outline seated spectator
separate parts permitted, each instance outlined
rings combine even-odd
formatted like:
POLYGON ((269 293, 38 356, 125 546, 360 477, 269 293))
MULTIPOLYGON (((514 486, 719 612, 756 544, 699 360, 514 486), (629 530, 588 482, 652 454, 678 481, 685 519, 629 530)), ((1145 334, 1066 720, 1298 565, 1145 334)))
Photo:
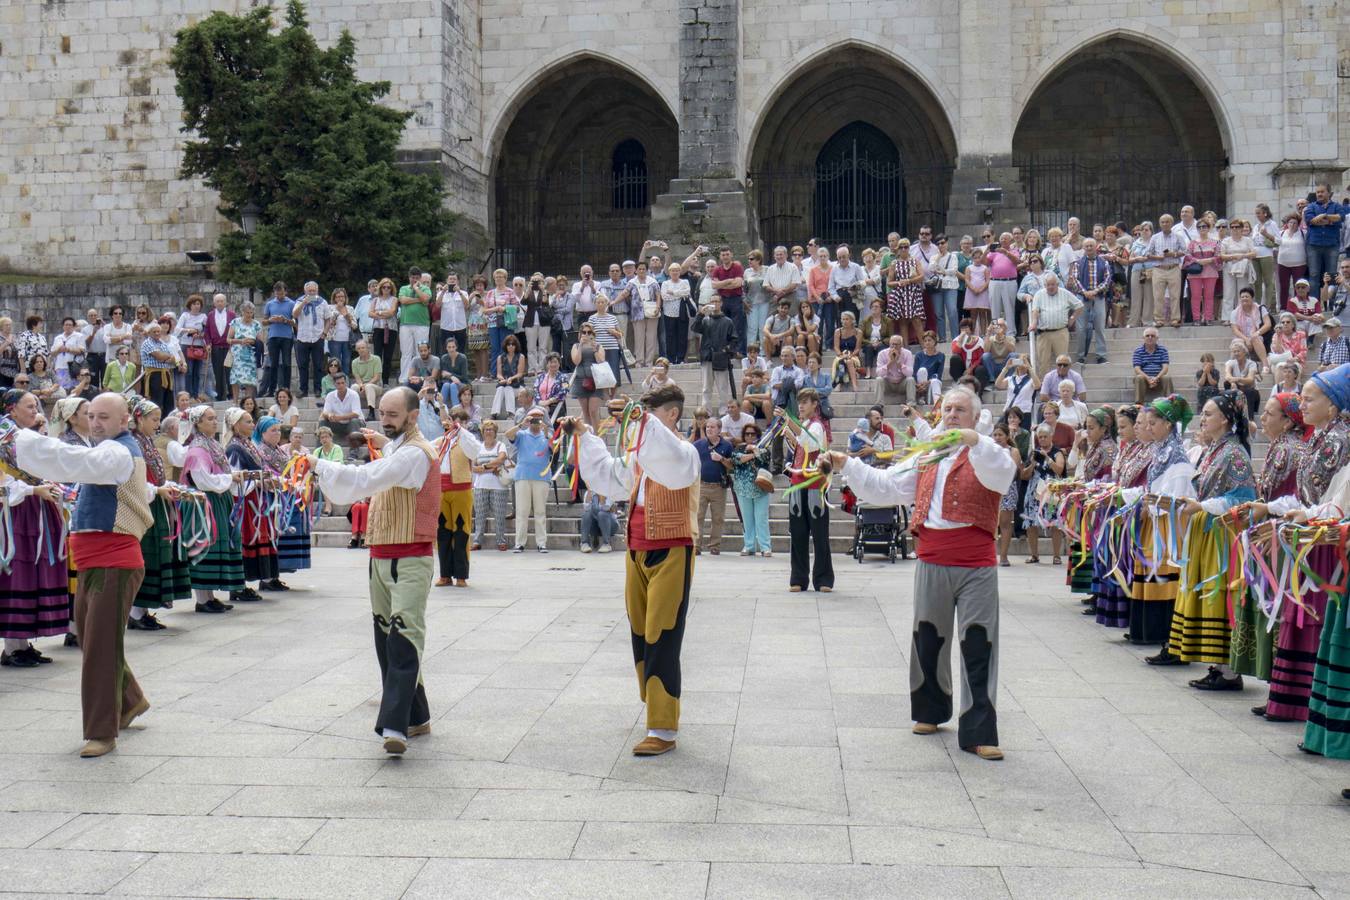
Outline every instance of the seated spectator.
POLYGON ((848 454, 852 457, 862 459, 872 466, 887 467, 891 461, 876 454, 890 452, 894 447, 893 438, 883 430, 884 420, 881 412, 874 408, 868 411, 867 418, 858 420, 859 429, 850 437, 848 454))
POLYGON ((533 408, 534 391, 532 387, 522 386, 516 391, 515 400, 516 407, 510 418, 513 424, 521 425, 533 408))
POLYGON ((1072 361, 1068 355, 1061 355, 1056 358, 1054 370, 1045 373, 1042 377, 1039 396, 1042 401, 1058 399, 1060 382, 1066 380, 1071 381, 1075 389, 1075 399, 1086 401, 1086 395, 1085 384, 1080 373, 1072 368, 1072 361))
POLYGON ((743 409, 753 415, 757 421, 769 419, 773 406, 773 399, 770 393, 768 377, 764 371, 752 372, 751 383, 747 388, 742 403, 743 409))
POLYGON ((841 315, 841 325, 835 332, 832 339, 835 356, 834 372, 832 378, 832 384, 841 384, 847 381, 852 390, 857 390, 857 380, 861 359, 859 352, 860 333, 855 326, 856 317, 852 312, 846 310, 841 315))
POLYGON ((704 438, 706 431, 706 425, 710 418, 710 412, 706 408, 700 407, 694 411, 693 420, 686 432, 685 438, 691 443, 704 438))
POLYGON ((1005 418, 1011 409, 1018 409, 1029 419, 1039 384, 1030 367, 1029 356, 1013 354, 1007 361, 994 380, 995 389, 1006 391, 1004 405, 1002 411, 1005 418))
POLYGON ((405 384, 413 390, 420 393, 423 387, 429 383, 435 384, 438 378, 439 370, 439 360, 430 353, 429 345, 425 342, 419 342, 417 348, 417 354, 409 364, 405 384))
POLYGON ((349 390, 346 376, 339 370, 333 378, 334 389, 325 396, 320 417, 322 423, 328 427, 338 439, 343 440, 355 429, 359 427, 363 418, 359 397, 355 391, 349 390))
POLYGON ((834 415, 830 399, 833 387, 832 379, 821 369, 821 359, 818 353, 811 353, 808 357, 806 367, 806 374, 802 381, 802 388, 813 388, 818 393, 818 411, 825 424, 827 436, 830 432, 830 421, 834 415))
POLYGON ((322 398, 335 389, 335 385, 334 376, 342 371, 341 364, 337 358, 329 358, 325 365, 325 373, 320 382, 319 398, 315 401, 317 406, 322 406, 323 401, 322 398))
POLYGON ((1306 361, 1307 353, 1307 335, 1298 329, 1298 325, 1293 314, 1287 311, 1280 314, 1279 322, 1272 339, 1268 361, 1268 365, 1273 368, 1283 361, 1292 359, 1302 367, 1306 361))
POLYGON ((821 345, 821 318, 815 314, 815 307, 810 303, 803 303, 800 308, 799 314, 795 322, 793 342, 796 346, 804 348, 809 352, 819 352, 821 345))
POLYGON ((1342 332, 1342 323, 1338 317, 1333 316, 1325 320, 1323 324, 1324 333, 1323 340, 1318 352, 1318 371, 1326 371, 1346 363, 1350 362, 1350 341, 1342 332))
POLYGON ((473 385, 465 385, 460 392, 460 401, 459 405, 469 417, 468 426, 471 432, 476 435, 480 433, 483 416, 483 408, 475 401, 473 385))
POLYGON ((973 373, 982 386, 986 386, 993 381, 1011 356, 1016 352, 1016 340, 1008 334, 1006 321, 997 318, 990 326, 984 338, 982 359, 983 373, 978 369, 973 373))
POLYGON ((941 394, 942 378, 945 362, 944 355, 937 350, 937 334, 929 330, 924 332, 921 338, 921 351, 914 356, 915 388, 915 395, 918 402, 933 405, 941 394))
POLYGON ((526 354, 521 352, 519 343, 514 334, 508 334, 503 342, 502 351, 496 361, 496 385, 490 414, 492 418, 508 418, 517 410, 516 395, 526 376, 527 359, 526 354))
MULTIPOLYGON (((872 413, 876 414, 880 429, 890 440, 893 447, 899 446, 899 439, 894 427, 885 421, 885 410, 881 404, 875 404, 868 409, 869 428, 872 421, 872 413)), ((905 417, 913 419, 919 416, 910 406, 901 407, 900 414, 905 417)))
POLYGON ((654 363, 649 374, 642 384, 643 392, 649 392, 672 382, 669 376, 670 361, 664 357, 659 357, 654 363))
POLYGON ((1042 404, 1041 409, 1042 422, 1037 431, 1048 426, 1050 432, 1053 445, 1066 454, 1073 445, 1075 438, 1074 428, 1064 423, 1059 421, 1060 411, 1060 404, 1056 401, 1050 401, 1042 404))
POLYGON ((713 555, 719 555, 723 535, 726 504, 726 483, 733 461, 733 446, 722 436, 720 420, 709 417, 705 422, 702 436, 694 441, 694 448, 698 451, 700 462, 700 475, 696 527, 698 532, 696 542, 697 554, 706 550, 713 555), (711 529, 704 531, 704 518, 709 512, 711 516, 711 529))
POLYGON ((618 523, 614 508, 614 501, 588 489, 581 516, 580 527, 580 549, 582 553, 589 553, 596 549, 601 553, 608 553, 612 551, 612 539, 618 528, 618 523))
POLYGON ((461 352, 456 337, 450 337, 445 341, 446 353, 440 357, 437 374, 443 401, 450 408, 459 405, 458 395, 461 388, 470 383, 468 360, 467 354, 461 352))
MULTIPOLYGON (((1257 365, 1248 355, 1248 344, 1241 339, 1235 337, 1230 346, 1230 358, 1226 361, 1220 383, 1220 390, 1235 390, 1243 393, 1248 403, 1249 418, 1254 418, 1260 402, 1259 392, 1256 387, 1259 377, 1257 365)), ((1235 310, 1234 321, 1236 322, 1237 314, 1235 310)))
POLYGON ((1059 422, 1076 430, 1085 427, 1089 411, 1087 405, 1081 401, 1074 399, 1074 387, 1070 381, 1065 380, 1060 382, 1058 403, 1059 409, 1059 422))
POLYGON ((772 358, 777 356, 783 347, 792 345, 795 331, 795 320, 791 313, 791 303, 787 300, 780 300, 777 306, 777 312, 767 320, 761 332, 763 353, 772 358))
POLYGON ((1242 287, 1239 292, 1239 303, 1232 313, 1231 328, 1233 335, 1244 343, 1247 354, 1253 356, 1260 361, 1263 371, 1268 373, 1267 350, 1264 335, 1272 329, 1270 319, 1262 307, 1256 305, 1254 301, 1254 291, 1249 287, 1242 287))
POLYGON ((1221 392, 1220 383, 1222 376, 1221 370, 1217 367, 1214 355, 1206 351, 1200 356, 1201 367, 1196 373, 1195 378, 1197 390, 1197 400, 1196 409, 1202 409, 1207 401, 1221 392))
POLYGON ((1172 382, 1170 376, 1170 356, 1165 348, 1158 343, 1158 330, 1151 326, 1144 329, 1142 345, 1134 351, 1132 362, 1134 373, 1135 403, 1140 404, 1173 393, 1172 382))
POLYGON ((566 405, 565 401, 569 379, 561 372, 561 358, 558 353, 550 352, 545 358, 545 369, 535 377, 533 392, 533 405, 541 408, 545 411, 550 427, 566 405))
POLYGON ((742 434, 745 428, 755 424, 755 416, 744 411, 740 401, 733 399, 726 403, 726 412, 721 419, 721 431, 734 445, 739 446, 742 442, 742 434))
POLYGON ((796 394, 805 375, 804 369, 796 366, 796 355, 793 347, 785 345, 780 355, 781 363, 772 370, 769 381, 769 387, 773 405, 784 409, 796 415, 796 394))
POLYGON ((1310 291, 1309 282, 1305 279, 1299 279, 1295 283, 1294 294, 1286 300, 1287 312, 1292 313, 1298 324, 1299 329, 1307 334, 1310 339, 1321 332, 1325 322, 1320 297, 1310 291))
POLYGON ((888 347, 877 356, 878 395, 881 404, 892 403, 899 404, 914 401, 914 385, 913 378, 914 356, 904 345, 903 338, 897 334, 892 334, 888 347))
POLYGON ((1290 393, 1299 394, 1301 390, 1301 381, 1302 367, 1295 360, 1283 360, 1274 366, 1275 381, 1268 395, 1272 398, 1279 393, 1290 393))
POLYGON ((892 333, 892 321, 883 313, 883 303, 880 299, 871 301, 868 314, 859 326, 862 358, 862 375, 866 378, 873 377, 877 355, 887 347, 892 333))
MULTIPOLYGON (((951 343, 950 377, 955 381, 969 372, 978 376, 985 371, 981 364, 984 353, 984 340, 974 333, 973 321, 969 318, 962 318, 959 324, 959 333, 951 343)), ((991 376, 987 381, 993 381, 991 376)))
POLYGON ((751 373, 756 370, 767 372, 770 364, 760 352, 760 345, 752 341, 747 346, 745 355, 740 362, 741 373, 740 388, 742 392, 749 386, 751 373))
POLYGON ((356 343, 356 356, 351 363, 352 372, 351 387, 363 400, 368 411, 367 418, 373 420, 383 391, 382 378, 382 360, 377 356, 372 355, 369 343, 363 339, 356 343))

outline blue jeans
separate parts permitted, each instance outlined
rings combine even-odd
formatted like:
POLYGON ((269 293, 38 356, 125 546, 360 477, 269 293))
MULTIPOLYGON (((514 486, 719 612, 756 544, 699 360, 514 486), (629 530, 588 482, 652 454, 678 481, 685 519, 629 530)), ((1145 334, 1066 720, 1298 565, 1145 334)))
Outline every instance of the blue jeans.
POLYGON ((201 376, 206 363, 205 360, 201 360, 187 359, 187 379, 186 390, 194 399, 201 395, 201 376))
POLYGON ((339 360, 341 371, 350 378, 351 374, 351 369, 350 365, 353 353, 353 349, 354 343, 349 341, 342 342, 334 340, 330 340, 328 344, 330 356, 339 360))
POLYGON ((770 309, 769 302, 754 303, 750 310, 746 327, 748 343, 760 343, 762 338, 762 331, 770 315, 770 309))
POLYGON ((497 359, 501 355, 504 342, 507 337, 513 334, 511 330, 503 325, 496 325, 489 328, 489 339, 490 343, 489 358, 489 370, 495 377, 497 359))
POLYGON ((322 379, 324 355, 322 341, 309 342, 297 341, 293 344, 299 376, 299 389, 301 395, 308 395, 311 379, 315 392, 319 392, 322 379))
POLYGON ((1322 273, 1331 273, 1334 279, 1337 272, 1337 263, 1338 251, 1336 246, 1306 246, 1308 272, 1307 277, 1311 287, 1311 293, 1315 296, 1319 294, 1322 288, 1322 273))
POLYGON ((1086 311, 1084 321, 1080 324, 1078 333, 1082 335, 1082 343, 1079 355, 1080 360, 1086 358, 1093 336, 1096 336, 1097 355, 1104 358, 1107 354, 1107 347, 1104 332, 1106 321, 1106 298, 1100 295, 1094 299, 1084 298, 1084 307, 1086 311))
POLYGON ((764 552, 771 551, 769 524, 769 508, 772 495, 765 493, 752 484, 747 490, 735 490, 743 521, 743 549, 751 553, 759 551, 764 552))
POLYGON ((723 297, 723 313, 733 320, 735 335, 734 344, 737 352, 742 355, 746 353, 747 337, 746 331, 747 319, 742 295, 741 297, 723 297))
POLYGON ((290 379, 293 339, 288 337, 269 337, 267 341, 267 358, 266 383, 270 389, 267 393, 273 393, 280 388, 290 389, 290 379))
POLYGON ((447 381, 441 385, 441 395, 446 406, 452 408, 458 405, 460 386, 452 381, 447 381))
POLYGON ((618 526, 615 514, 611 511, 605 510, 587 503, 582 513, 580 525, 581 545, 610 544, 618 526))
POLYGON ((832 347, 832 338, 838 322, 838 312, 839 306, 837 300, 831 299, 819 305, 821 346, 822 356, 826 347, 832 347))
POLYGON ((957 288, 940 290, 934 293, 935 305, 936 328, 939 344, 954 340, 959 330, 959 322, 957 310, 957 288))

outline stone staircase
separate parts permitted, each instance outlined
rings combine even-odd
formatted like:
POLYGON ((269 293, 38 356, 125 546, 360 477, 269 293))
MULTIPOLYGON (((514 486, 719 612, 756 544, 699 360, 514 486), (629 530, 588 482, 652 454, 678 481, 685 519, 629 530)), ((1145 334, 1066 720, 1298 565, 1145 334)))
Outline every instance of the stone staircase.
MULTIPOLYGON (((1108 363, 1094 364, 1095 354, 1089 355, 1087 364, 1076 365, 1086 381, 1090 407, 1103 403, 1117 405, 1134 401, 1131 354, 1141 341, 1141 328, 1107 330, 1108 363)), ((1212 352, 1220 360, 1226 358, 1229 330, 1223 327, 1184 326, 1180 329, 1164 329, 1161 340, 1171 355, 1174 387, 1194 401, 1193 375, 1202 352, 1212 352)), ((864 381, 857 392, 836 388, 830 398, 834 411, 832 448, 844 449, 854 424, 877 400, 876 381, 864 381)), ((549 505, 549 549, 577 549, 581 504, 569 504, 566 486, 560 481, 549 505)), ((770 509, 771 542, 775 553, 787 553, 789 541, 787 503, 780 490, 788 483, 781 476, 770 509)), ((345 509, 337 508, 338 515, 324 516, 315 524, 315 546, 344 547, 350 538, 345 509)), ((670 374, 686 393, 686 421, 699 404, 700 370, 695 363, 674 366, 670 374)), ((836 508, 831 514, 831 546, 835 553, 847 553, 852 545, 853 518, 836 508)), ((742 527, 729 499, 722 545, 723 553, 736 554, 742 546, 742 527)), ((313 445, 319 410, 312 400, 299 403, 307 443, 313 445)), ((636 397, 648 370, 634 369, 632 386, 625 382, 619 390, 636 397)), ((1003 407, 1003 392, 989 390, 984 397, 985 405, 997 416, 1003 407)), ((1265 455, 1265 438, 1253 434, 1253 455, 1258 468, 1265 455)), ((899 431, 908 425, 908 421, 898 417, 898 407, 893 404, 887 407, 888 419, 899 431)), ((1025 541, 1015 540, 1012 554, 1025 553, 1025 541)), ((485 535, 484 546, 495 552, 495 535, 485 535)), ((616 550, 622 546, 622 523, 615 541, 616 550)), ((831 502, 838 505, 838 488, 831 491, 831 502)), ((514 536, 508 533, 507 544, 514 544, 514 536)), ((1269 381, 1263 387, 1263 395, 1269 391, 1269 381)), ((1025 340, 1018 349, 1025 351, 1025 340)))

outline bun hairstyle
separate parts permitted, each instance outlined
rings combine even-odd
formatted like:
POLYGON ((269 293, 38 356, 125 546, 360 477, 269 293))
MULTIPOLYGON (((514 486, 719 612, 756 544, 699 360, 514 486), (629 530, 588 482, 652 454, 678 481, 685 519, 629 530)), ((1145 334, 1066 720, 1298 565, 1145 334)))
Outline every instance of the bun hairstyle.
POLYGON ((1249 429, 1246 411, 1246 401, 1244 396, 1235 391, 1226 391, 1215 395, 1208 401, 1213 403, 1229 424, 1230 432, 1236 436, 1245 450, 1250 454, 1249 429))

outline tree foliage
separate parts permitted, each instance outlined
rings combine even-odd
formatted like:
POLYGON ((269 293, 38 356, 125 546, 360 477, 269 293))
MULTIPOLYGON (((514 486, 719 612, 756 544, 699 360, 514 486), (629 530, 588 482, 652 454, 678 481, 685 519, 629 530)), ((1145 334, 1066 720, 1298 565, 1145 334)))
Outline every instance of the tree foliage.
POLYGON ((196 136, 184 148, 182 177, 199 176, 220 194, 220 214, 237 223, 250 200, 261 210, 258 227, 251 237, 238 230, 223 235, 217 245, 218 275, 227 280, 264 289, 279 278, 296 287, 310 278, 330 286, 361 287, 370 276, 399 276, 412 264, 438 271, 449 263, 445 248, 454 218, 444 207, 440 176, 398 168, 395 153, 409 114, 379 104, 390 88, 389 82, 362 82, 354 73, 355 41, 345 29, 334 47, 321 50, 310 33, 302 1, 288 0, 284 25, 273 31, 272 7, 260 7, 237 17, 219 12, 179 32, 171 60, 183 109, 184 131, 196 136))

